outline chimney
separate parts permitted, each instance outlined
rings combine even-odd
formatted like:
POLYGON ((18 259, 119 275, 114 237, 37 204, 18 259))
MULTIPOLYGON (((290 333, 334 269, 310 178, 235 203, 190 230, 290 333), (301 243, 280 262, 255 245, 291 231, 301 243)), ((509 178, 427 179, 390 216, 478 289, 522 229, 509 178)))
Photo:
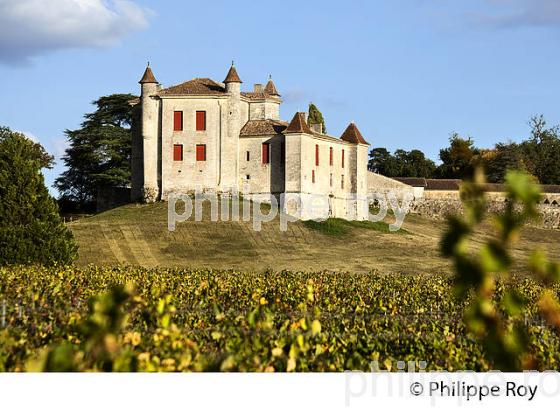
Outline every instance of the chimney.
POLYGON ((263 86, 264 85, 256 83, 258 84, 254 84, 254 93, 263 93, 264 91, 263 86))
POLYGON ((317 133, 322 134, 323 132, 322 128, 322 124, 310 124, 310 127, 312 131, 317 133))

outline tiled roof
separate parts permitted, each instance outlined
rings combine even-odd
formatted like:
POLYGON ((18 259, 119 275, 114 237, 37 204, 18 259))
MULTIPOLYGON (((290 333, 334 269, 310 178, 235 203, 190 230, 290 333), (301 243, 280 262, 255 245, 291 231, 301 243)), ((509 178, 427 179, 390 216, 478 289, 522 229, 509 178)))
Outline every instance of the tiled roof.
POLYGON ((459 179, 426 179, 427 186, 426 187, 427 190, 459 190, 462 181, 459 179))
POLYGON ((231 83, 233 82, 242 83, 242 82, 233 64, 232 65, 230 68, 224 81, 224 83, 231 83))
POLYGON ((285 130, 288 125, 287 122, 269 119, 264 120, 249 120, 240 131, 240 136, 273 135, 278 134, 285 130))
POLYGON ((226 93, 224 86, 209 78, 196 78, 162 90, 157 94, 164 96, 169 95, 220 95, 226 93))
POLYGON ((369 145, 365 140, 355 124, 355 123, 351 122, 348 126, 344 132, 341 137, 342 140, 349 142, 358 144, 358 143, 362 144, 366 144, 369 145))
POLYGON ((403 183, 413 187, 425 187, 427 186, 427 182, 425 178, 404 177, 394 177, 395 180, 403 183))
POLYGON ((265 99, 267 97, 264 92, 241 92, 241 95, 250 99, 259 100, 265 99))
POLYGON ((305 119, 305 113, 301 112, 296 112, 296 113, 288 126, 284 131, 286 133, 305 133, 310 134, 312 133, 305 119))
POLYGON ((158 83, 151 69, 148 64, 143 76, 139 82, 140 84, 149 83, 158 83))
POLYGON ((271 78, 270 78, 267 83, 264 90, 265 94, 267 94, 273 96, 277 96, 279 97, 280 95, 277 90, 271 78))

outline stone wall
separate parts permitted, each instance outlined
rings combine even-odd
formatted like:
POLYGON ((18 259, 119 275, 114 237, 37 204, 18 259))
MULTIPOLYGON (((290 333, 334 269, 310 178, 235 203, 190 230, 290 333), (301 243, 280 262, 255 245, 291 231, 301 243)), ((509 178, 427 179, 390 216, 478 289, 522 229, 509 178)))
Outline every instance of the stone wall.
MULTIPOLYGON (((443 219, 450 214, 463 212, 463 207, 459 197, 458 191, 425 191, 423 198, 416 198, 411 205, 410 212, 416 214, 439 220, 443 219)), ((541 215, 541 220, 537 225, 551 229, 560 229, 560 205, 555 205, 545 203, 541 203, 537 206, 541 215)), ((503 211, 506 202, 503 193, 487 193, 488 207, 488 212, 495 213, 503 211)), ((558 200, 551 198, 558 204, 560 204, 560 194, 558 200)), ((550 203, 551 196, 547 195, 550 203)))

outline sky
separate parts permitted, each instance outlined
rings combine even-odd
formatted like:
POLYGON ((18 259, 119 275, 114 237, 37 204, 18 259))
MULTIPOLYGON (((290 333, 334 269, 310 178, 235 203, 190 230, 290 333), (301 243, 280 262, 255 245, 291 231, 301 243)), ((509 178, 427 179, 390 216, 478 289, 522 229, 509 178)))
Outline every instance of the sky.
POLYGON ((61 158, 67 145, 63 130, 79 128, 85 113, 93 111, 92 100, 113 93, 139 93, 139 81, 148 60, 158 80, 166 87, 196 77, 209 77, 222 82, 233 59, 246 91, 255 83, 265 83, 270 73, 282 97, 281 117, 287 121, 313 101, 324 114, 328 133, 339 137, 350 121, 354 121, 373 147, 420 149, 435 161, 453 131, 473 139, 478 147, 490 147, 500 141, 520 141, 529 135, 529 118, 542 113, 551 125, 560 123, 559 83, 560 63, 560 0, 439 0, 285 1, 77 0, 0 0, 0 124, 22 132, 40 143, 56 157, 57 165, 44 173, 49 187, 64 168, 61 158))

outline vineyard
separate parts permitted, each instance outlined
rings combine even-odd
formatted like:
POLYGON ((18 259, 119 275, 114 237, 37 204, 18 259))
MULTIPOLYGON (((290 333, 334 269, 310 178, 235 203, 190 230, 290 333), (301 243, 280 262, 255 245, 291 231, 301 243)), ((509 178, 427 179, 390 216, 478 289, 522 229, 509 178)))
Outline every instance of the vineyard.
MULTIPOLYGON (((369 370, 374 361, 382 369, 395 370, 398 361, 425 362, 427 370, 487 370, 492 368, 481 347, 465 330, 462 319, 463 303, 455 299, 450 278, 439 275, 393 275, 322 272, 315 273, 283 272, 245 273, 230 271, 117 268, 57 268, 22 267, 0 269, 0 371, 46 370, 51 371, 340 371, 348 369, 369 370)), ((530 303, 524 319, 528 325, 530 350, 536 359, 535 367, 542 370, 556 368, 560 357, 559 336, 539 321, 535 301, 541 293, 540 284, 518 276, 507 285, 500 283, 495 297, 500 298, 505 288, 514 286, 530 303)))

